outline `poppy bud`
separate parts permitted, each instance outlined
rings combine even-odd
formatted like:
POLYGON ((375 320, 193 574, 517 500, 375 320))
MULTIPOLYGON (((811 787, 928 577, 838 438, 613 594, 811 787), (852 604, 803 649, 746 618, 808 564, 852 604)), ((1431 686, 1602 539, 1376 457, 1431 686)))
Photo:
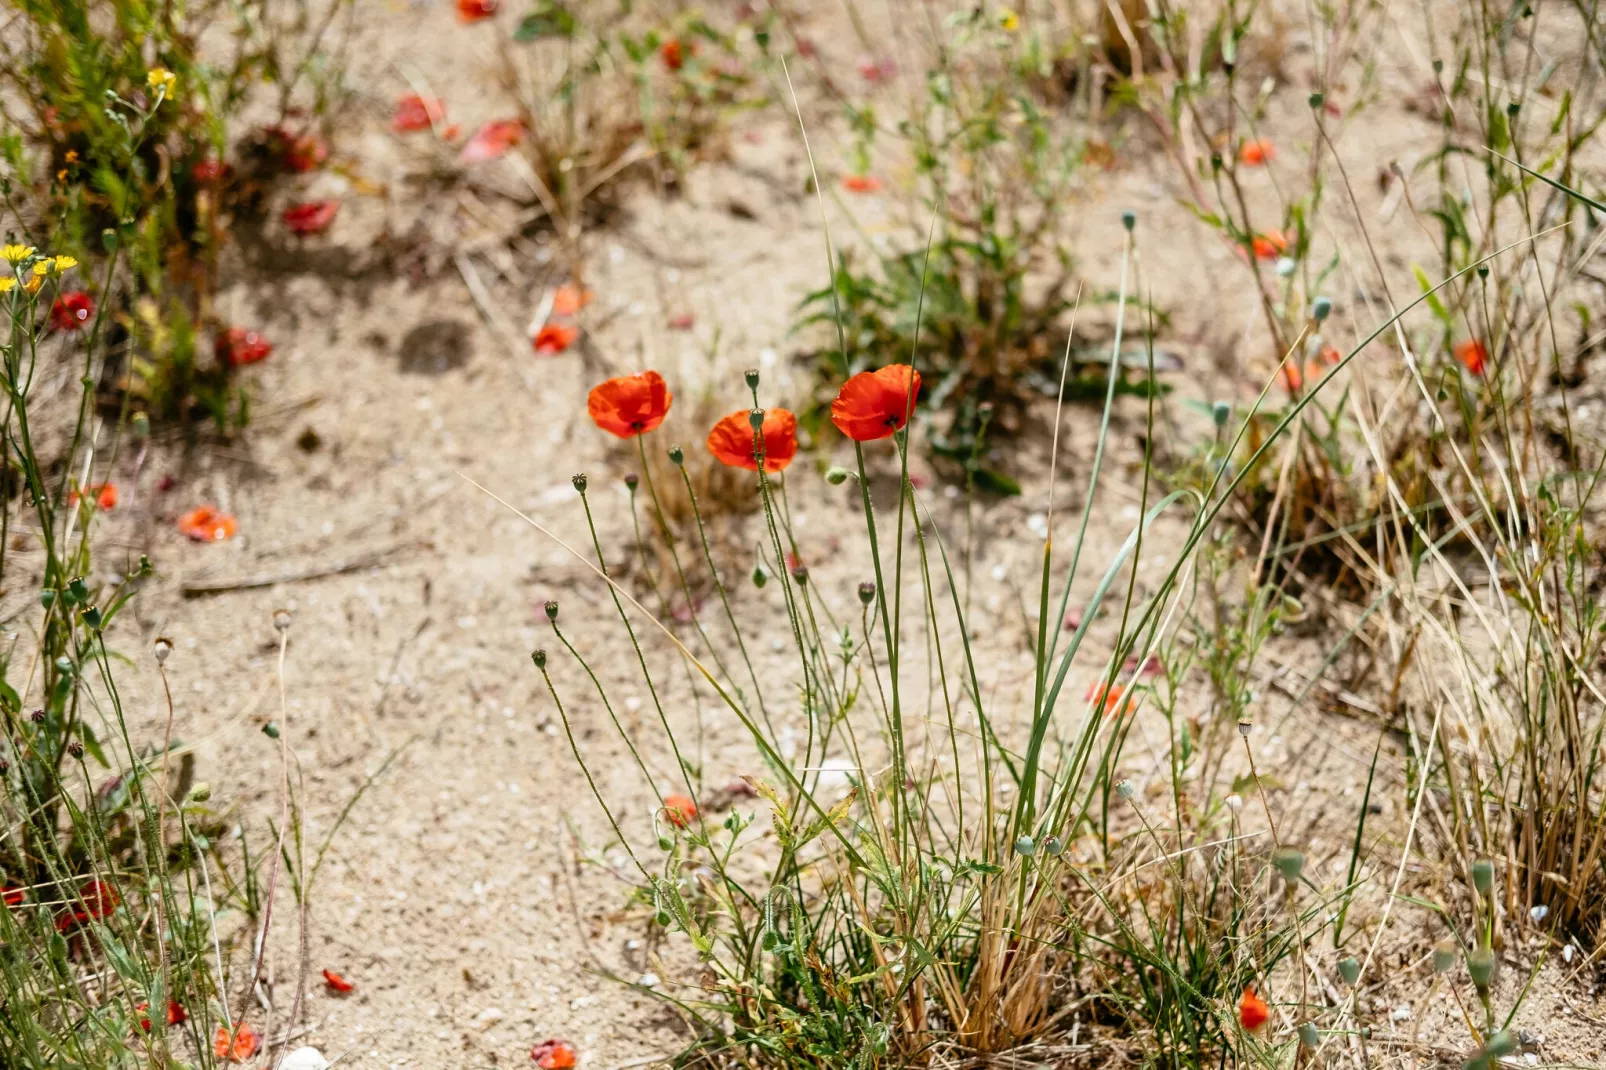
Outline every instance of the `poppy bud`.
POLYGON ((583 495, 587 487, 587 477, 582 473, 578 473, 571 477, 571 482, 577 492, 583 495))
POLYGON ((1467 955, 1467 966, 1469 975, 1474 984, 1480 991, 1487 990, 1491 985, 1496 969, 1496 960, 1492 950, 1485 948, 1476 948, 1467 955))
POLYGON ((1216 401, 1212 407, 1212 419, 1217 429, 1225 427, 1231 416, 1231 404, 1224 401, 1216 401))
POLYGON ((1321 108, 1324 102, 1324 94, 1319 91, 1309 93, 1308 102, 1309 106, 1313 109, 1321 108))
POLYGON ((1058 856, 1062 854, 1063 850, 1063 842, 1057 837, 1050 837, 1043 843, 1043 848, 1046 853, 1051 856, 1058 856))
POLYGON ((1312 316, 1319 323, 1325 321, 1332 311, 1332 301, 1323 295, 1315 299, 1312 306, 1312 316))
POLYGON ((1123 800, 1130 801, 1135 797, 1135 788, 1129 779, 1123 779, 1114 786, 1117 793, 1123 800))
POLYGON ((202 803, 210 799, 212 792, 210 784, 206 782, 197 782, 190 790, 187 795, 187 802, 202 803))
POLYGON ((748 421, 755 434, 761 432, 765 417, 765 410, 758 408, 754 408, 749 411, 748 417, 748 421))
POLYGON ((74 739, 68 743, 67 750, 70 756, 75 759, 81 759, 84 753, 84 748, 81 741, 74 739))
POLYGON ((262 726, 262 733, 271 739, 276 739, 280 738, 280 730, 275 722, 269 721, 262 726))
POLYGON ((873 602, 876 592, 876 585, 870 581, 866 581, 859 584, 858 591, 859 598, 862 604, 868 606, 873 602))
POLYGON ((825 478, 828 483, 833 486, 840 485, 848 479, 850 473, 845 469, 839 466, 831 466, 825 474, 825 478))
POLYGON ((30 713, 30 719, 37 724, 44 723, 47 714, 43 708, 37 708, 30 713))
POLYGON ((679 445, 669 447, 668 454, 669 460, 678 467, 683 465, 684 461, 684 453, 679 445))
POLYGON ((656 913, 655 918, 656 923, 661 927, 668 928, 673 920, 667 911, 661 910, 656 913))
POLYGON ((1444 67, 1444 61, 1440 58, 1434 58, 1431 63, 1432 71, 1437 75, 1442 74, 1444 67))
POLYGON ((559 604, 554 600, 549 600, 544 603, 544 611, 549 620, 555 622, 557 618, 559 610, 559 604))
POLYGON ((754 586, 761 589, 767 584, 770 575, 767 569, 761 563, 755 565, 750 575, 754 586))
POLYGON ((660 849, 667 852, 673 848, 673 841, 669 836, 663 835, 658 836, 658 845, 660 849))
POLYGON ((1361 970, 1360 963, 1353 956, 1343 958, 1338 964, 1338 971, 1346 984, 1353 986, 1359 978, 1361 970))
POLYGON ((633 495, 639 484, 639 478, 634 472, 625 474, 623 481, 629 492, 633 495))
POLYGON ((773 952, 780 945, 781 941, 779 933, 774 930, 766 930, 763 935, 762 940, 762 945, 764 950, 773 952))
POLYGON ((1492 1035, 1486 1043, 1484 1050, 1491 1056, 1501 1057, 1511 1054, 1517 1048, 1517 1039, 1508 1031, 1502 1030, 1492 1035))
POLYGON ((1445 973, 1453 967, 1456 955, 1456 946, 1453 941, 1447 939, 1435 945, 1433 953, 1433 969, 1435 973, 1445 973))
POLYGON ((1014 846, 1017 853, 1029 857, 1035 854, 1036 849, 1036 845, 1032 837, 1028 835, 1022 835, 1016 841, 1014 846))
POLYGON ((153 652, 158 665, 163 665, 172 652, 173 646, 171 640, 165 637, 159 637, 154 641, 153 652))
POLYGON ((1282 847, 1273 852, 1272 863, 1287 883, 1292 884, 1297 883, 1302 870, 1304 859, 1303 853, 1299 849, 1291 847, 1282 847))
POLYGON ((1520 104, 1516 101, 1512 101, 1507 104, 1506 109, 1508 117, 1516 117, 1520 109, 1520 104))
POLYGON ((793 578, 800 586, 806 584, 809 578, 809 574, 807 566, 799 564, 790 571, 793 578))
POLYGON ((544 649, 538 649, 533 651, 531 656, 534 664, 538 669, 544 669, 547 662, 547 656, 544 649))
POLYGON ((1128 232, 1132 232, 1135 228, 1136 218, 1135 212, 1131 210, 1126 210, 1121 213, 1121 222, 1123 226, 1128 232))
POLYGON ((1486 896, 1490 894, 1493 886, 1494 870, 1492 860, 1485 858, 1476 860, 1472 863, 1471 870, 1472 880, 1478 892, 1486 896))
POLYGON ((56 592, 52 590, 41 590, 40 599, 41 604, 44 608, 48 609, 52 606, 56 596, 56 592))
POLYGON ((1489 267, 1485 264, 1483 265, 1479 265, 1476 270, 1480 280, 1487 280, 1489 273, 1489 267))
POLYGON ((1315 1049, 1319 1042, 1319 1033, 1314 1023, 1308 1021, 1301 1024, 1298 1029, 1298 1034, 1301 1044, 1308 1049, 1315 1049))
POLYGON ((1240 719, 1238 723, 1238 731, 1240 736, 1247 739, 1252 729, 1253 725, 1252 721, 1245 719, 1240 719))
POLYGON ((274 611, 272 619, 275 630, 282 632, 287 631, 291 624, 291 613, 286 609, 281 608, 274 611))
POLYGON ((758 388, 760 381, 760 374, 758 369, 747 369, 744 373, 744 379, 749 389, 754 390, 758 388))

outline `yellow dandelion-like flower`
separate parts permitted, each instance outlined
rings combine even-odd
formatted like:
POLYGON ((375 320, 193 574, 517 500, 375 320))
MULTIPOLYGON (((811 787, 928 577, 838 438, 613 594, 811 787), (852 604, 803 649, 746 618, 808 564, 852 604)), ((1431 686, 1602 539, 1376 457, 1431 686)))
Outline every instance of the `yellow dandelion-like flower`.
POLYGON ((68 150, 65 156, 65 161, 69 164, 75 164, 79 162, 80 157, 77 150, 68 150))
POLYGON ((6 277, 0 277, 0 294, 8 293, 16 287, 16 278, 8 276, 6 277))
POLYGON ((54 258, 54 269, 58 274, 64 273, 78 265, 78 261, 71 256, 59 255, 54 258))
POLYGON ((50 272, 53 262, 52 258, 46 257, 34 263, 32 269, 33 275, 37 277, 42 277, 46 275, 50 272))
POLYGON ((44 279, 38 275, 33 275, 23 284, 23 288, 30 294, 37 294, 43 285, 44 279))
POLYGON ((168 98, 173 97, 176 88, 177 76, 172 72, 162 67, 156 67, 147 72, 147 84, 150 89, 162 92, 168 98))
POLYGON ((33 255, 36 251, 34 247, 11 243, 0 249, 0 257, 13 265, 18 264, 33 255))
POLYGON ((1007 32, 1013 32, 1019 28, 1019 14, 1011 9, 1005 8, 1000 10, 997 17, 999 26, 1007 32))

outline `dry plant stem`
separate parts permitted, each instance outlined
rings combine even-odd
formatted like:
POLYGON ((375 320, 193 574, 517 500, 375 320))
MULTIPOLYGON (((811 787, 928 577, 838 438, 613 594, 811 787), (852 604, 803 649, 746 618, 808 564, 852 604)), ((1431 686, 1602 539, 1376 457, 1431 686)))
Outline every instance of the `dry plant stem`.
POLYGON ((280 808, 277 841, 270 871, 262 921, 257 938, 253 966, 242 994, 242 1002, 256 989, 261 979, 266 952, 266 943, 271 926, 276 890, 289 818, 289 768, 288 735, 286 723, 287 709, 284 675, 284 666, 288 641, 288 628, 280 630, 277 666, 280 704, 280 721, 278 725, 281 763, 280 794, 280 808))

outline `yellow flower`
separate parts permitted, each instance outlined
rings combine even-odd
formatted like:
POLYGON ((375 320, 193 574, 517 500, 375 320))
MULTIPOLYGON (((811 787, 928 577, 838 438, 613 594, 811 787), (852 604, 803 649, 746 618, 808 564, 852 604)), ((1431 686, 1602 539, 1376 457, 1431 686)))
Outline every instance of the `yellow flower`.
POLYGON ((999 26, 1007 32, 1014 32, 1019 26, 1019 16, 1013 9, 1004 8, 999 11, 997 18, 999 26))
POLYGON ((24 284, 24 289, 31 294, 37 294, 41 288, 44 280, 41 276, 36 275, 29 278, 24 284))
POLYGON ((35 248, 18 244, 6 244, 0 251, 0 257, 14 265, 18 264, 31 256, 36 252, 35 248))
POLYGON ((16 278, 7 276, 9 277, 0 277, 0 294, 9 293, 16 285, 16 278))
POLYGON ((170 71, 160 66, 147 71, 147 83, 149 88, 160 92, 168 98, 173 96, 176 88, 177 76, 170 71))
POLYGON ((47 257, 37 261, 33 264, 32 271, 34 276, 39 277, 47 275, 50 271, 53 262, 51 258, 47 257))
POLYGON ((59 255, 54 258, 54 268, 57 273, 63 273, 78 265, 78 261, 74 258, 70 256, 59 255))
POLYGON ((69 164, 74 164, 78 163, 80 158, 77 150, 69 150, 65 155, 65 161, 69 164))

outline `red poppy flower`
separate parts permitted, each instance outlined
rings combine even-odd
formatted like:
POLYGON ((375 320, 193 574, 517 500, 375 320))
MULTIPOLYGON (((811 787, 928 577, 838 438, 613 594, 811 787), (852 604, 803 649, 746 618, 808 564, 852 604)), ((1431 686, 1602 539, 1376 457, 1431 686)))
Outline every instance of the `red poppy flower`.
MULTIPOLYGON (((722 418, 711 430, 706 441, 708 449, 721 464, 754 471, 758 469, 758 450, 747 410, 738 410, 722 418)), ((761 430, 765 471, 773 473, 785 469, 793 460, 798 448, 796 436, 797 422, 794 413, 782 408, 773 408, 765 411, 761 430)))
POLYGON ((843 188, 850 192, 857 193, 873 193, 879 191, 881 187, 879 180, 873 176, 867 175, 850 175, 843 178, 842 183, 843 188))
POLYGON ((236 1028, 232 1035, 226 1026, 219 1025, 214 1034, 214 1052, 216 1057, 238 1063, 244 1062, 253 1056, 258 1049, 260 1042, 258 1037, 248 1025, 242 1022, 236 1028))
POLYGON ((70 904, 70 909, 56 918, 56 927, 59 932, 66 932, 75 926, 110 915, 117 907, 120 901, 118 894, 110 885, 97 879, 91 879, 83 884, 79 890, 78 900, 70 904))
MULTIPOLYGON (((96 487, 91 487, 89 492, 93 494, 97 508, 102 511, 109 511, 115 508, 120 497, 116 483, 106 483, 96 487)), ((69 492, 68 497, 69 505, 76 506, 82 497, 76 488, 69 492)))
POLYGON ((1255 993, 1253 986, 1248 986, 1243 992, 1239 1005, 1239 1020, 1244 1029, 1252 1032, 1257 1030, 1269 1020, 1270 1015, 1267 1003, 1255 993))
POLYGON ((686 50, 678 39, 670 38, 661 45, 659 51, 660 60, 667 70, 674 71, 679 71, 683 66, 686 50))
POLYGON ((1265 260, 1274 259, 1286 252, 1289 245, 1289 238, 1278 230, 1274 229, 1252 238, 1252 248, 1257 259, 1265 260))
POLYGON ((459 155, 459 161, 464 164, 476 164, 490 161, 500 157, 521 141, 524 135, 524 126, 519 120, 498 120, 485 124, 466 142, 459 155))
POLYGON ((591 303, 594 296, 592 291, 570 284, 562 284, 554 291, 551 314, 557 316, 572 316, 591 303))
POLYGON ((227 163, 211 157, 196 162, 191 169, 192 178, 199 184, 209 184, 218 182, 227 178, 233 171, 227 163))
POLYGON ((1276 153, 1275 147, 1272 141, 1268 139, 1251 139, 1243 142, 1240 147, 1239 158, 1243 164, 1254 167, 1263 166, 1275 157, 1276 153))
POLYGON ((668 329, 679 331, 688 331, 692 329, 695 323, 695 316, 691 313, 681 313, 670 317, 667 322, 668 329))
POLYGON ((273 347, 271 342, 257 332, 233 325, 217 337, 214 343, 214 352, 217 360, 226 366, 235 367, 258 362, 265 359, 272 353, 273 347))
POLYGON ((831 421, 848 437, 858 442, 872 441, 888 437, 904 427, 918 398, 921 382, 920 373, 908 365, 894 364, 869 372, 861 372, 844 383, 831 407, 831 421))
POLYGON ((200 542, 215 542, 230 539, 237 533, 237 522, 233 516, 222 513, 210 505, 201 505, 181 516, 177 522, 179 531, 191 539, 200 542))
POLYGON ((334 993, 344 994, 353 991, 355 986, 338 973, 325 968, 322 973, 326 986, 334 993))
POLYGON ((322 233, 330 226, 339 210, 340 205, 338 201, 326 200, 324 201, 298 202, 287 208, 283 214, 283 220, 292 232, 298 235, 308 235, 322 233))
POLYGON ((457 0, 456 7, 459 20, 464 23, 472 23, 494 16, 498 6, 497 0, 457 0))
POLYGON ((1486 371, 1488 356, 1487 348, 1480 341, 1468 339, 1458 343, 1453 350, 1454 357, 1472 376, 1482 377, 1486 371))
POLYGON ((19 905, 26 900, 27 889, 23 887, 3 886, 0 890, 0 900, 8 907, 19 905))
POLYGON ((655 371, 650 370, 638 374, 612 378, 593 388, 588 395, 588 413, 599 428, 621 438, 629 438, 651 431, 661 424, 672 404, 672 395, 662 377, 655 371))
POLYGON ((303 173, 314 170, 326 160, 329 154, 328 144, 324 139, 314 134, 308 134, 288 139, 285 145, 284 156, 286 166, 294 172, 303 173))
POLYGON ((1286 390, 1291 394, 1296 394, 1302 389, 1305 379, 1302 368, 1297 362, 1290 360, 1282 365, 1278 371, 1286 390))
POLYGON ((894 60, 885 57, 877 58, 865 57, 859 62, 858 69, 860 76, 867 82, 871 84, 879 84, 891 81, 896 76, 897 66, 894 60))
POLYGON ((1132 708, 1132 700, 1125 695, 1125 687, 1119 683, 1106 686, 1096 682, 1090 685, 1085 700, 1100 708, 1101 715, 1107 718, 1113 715, 1118 717, 1126 715, 1132 708))
POLYGON ((1343 355, 1339 349, 1331 344, 1324 344, 1317 353, 1317 361, 1324 364, 1335 365, 1342 361, 1343 355))
POLYGON ((535 1045, 531 1049, 530 1056, 542 1070, 572 1070, 577 1064, 577 1054, 573 1045, 567 1041, 553 1038, 535 1045))
POLYGON ((664 797, 663 802, 663 815, 667 821, 678 828, 686 828, 698 813, 697 804, 690 797, 680 794, 671 794, 664 797))
MULTIPOLYGON (((170 1000, 168 1003, 166 1019, 169 1026, 180 1024, 187 1020, 187 1013, 183 1007, 175 1001, 170 1000)), ((143 1015, 148 1009, 148 1002, 140 1002, 135 1008, 137 1012, 141 1013, 140 1026, 142 1030, 148 1034, 151 1030, 151 1023, 149 1017, 143 1015)))
POLYGON ((50 311, 50 321, 53 328, 60 331, 77 331, 86 325, 94 313, 94 302, 90 295, 82 291, 71 291, 60 294, 53 302, 50 311))
POLYGON ((397 100, 391 124, 393 131, 400 133, 416 132, 430 129, 444 118, 445 110, 443 102, 436 98, 426 98, 416 94, 407 94, 397 100))
POLYGON ((563 352, 577 340, 580 332, 578 327, 571 324, 556 322, 548 322, 541 327, 532 341, 534 351, 540 356, 556 356, 563 352))

